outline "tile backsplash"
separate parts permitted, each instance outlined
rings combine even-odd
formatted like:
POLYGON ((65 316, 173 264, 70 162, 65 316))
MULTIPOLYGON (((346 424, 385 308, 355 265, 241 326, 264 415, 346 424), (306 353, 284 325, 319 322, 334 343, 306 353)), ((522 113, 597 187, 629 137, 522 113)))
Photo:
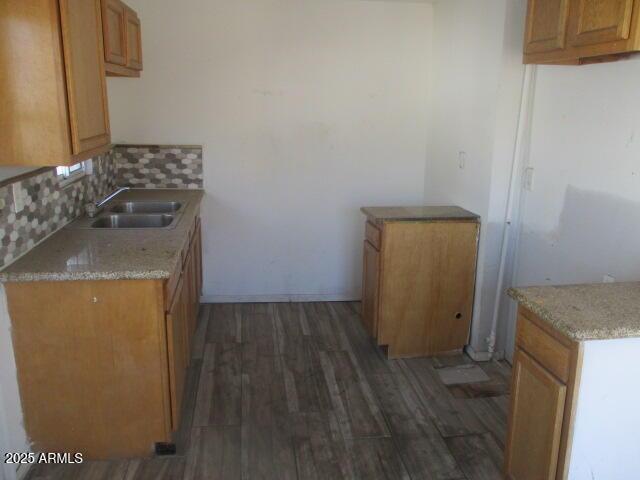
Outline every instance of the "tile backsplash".
POLYGON ((53 168, 30 176, 22 176, 14 182, 9 181, 0 187, 0 269, 28 251, 42 240, 84 213, 84 204, 102 198, 119 186, 128 186, 136 188, 202 188, 202 147, 117 145, 110 152, 92 159, 93 172, 72 183, 64 186, 53 168), (21 184, 24 209, 16 213, 13 195, 13 183, 21 184))
POLYGON ((21 185, 24 208, 19 212, 15 211, 13 192, 13 183, 0 187, 0 269, 16 258, 30 250, 33 246, 77 217, 82 213, 84 204, 95 200, 105 195, 115 188, 115 163, 108 152, 107 154, 93 158, 93 172, 70 184, 62 187, 54 168, 18 181, 21 185))
POLYGON ((150 188, 180 188, 199 189, 203 188, 202 146, 161 145, 116 145, 113 150, 115 161, 117 165, 117 185, 124 186, 150 188))

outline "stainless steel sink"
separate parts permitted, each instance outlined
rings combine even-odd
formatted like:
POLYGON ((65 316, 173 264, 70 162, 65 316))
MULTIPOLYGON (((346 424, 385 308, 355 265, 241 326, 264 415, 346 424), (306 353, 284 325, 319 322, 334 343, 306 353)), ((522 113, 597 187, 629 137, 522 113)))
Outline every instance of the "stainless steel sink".
POLYGON ((181 202, 171 201, 129 201, 127 202, 118 202, 109 207, 109 212, 117 213, 138 214, 161 214, 178 212, 182 207, 181 202))
POLYGON ((161 228, 168 227, 173 223, 175 216, 168 214, 156 214, 134 215, 126 215, 110 214, 98 218, 93 221, 90 226, 92 228, 119 229, 144 228, 161 228))

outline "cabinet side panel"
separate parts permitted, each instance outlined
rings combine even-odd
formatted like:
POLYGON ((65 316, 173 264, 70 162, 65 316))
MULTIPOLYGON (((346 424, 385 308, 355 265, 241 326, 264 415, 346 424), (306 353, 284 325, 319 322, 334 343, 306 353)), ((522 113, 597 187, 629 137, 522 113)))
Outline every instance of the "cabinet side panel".
POLYGON ((38 451, 82 452, 89 458, 108 458, 147 455, 152 452, 154 442, 167 440, 165 409, 166 405, 163 377, 166 361, 159 354, 161 343, 158 326, 162 312, 161 287, 154 281, 130 281, 42 282, 10 284, 6 287, 26 430, 38 451))
POLYGON ((474 222, 432 222, 426 223, 394 222, 385 225, 385 237, 382 253, 382 276, 378 325, 379 343, 389 345, 389 356, 417 356, 459 350, 467 343, 472 312, 475 282, 477 244, 479 224, 474 222))
POLYGON ((57 0, 26 1, 22 0, 2 0, 0 7, 0 165, 25 166, 65 165, 70 161, 71 145, 67 107, 66 92, 57 0))
POLYGON ((638 411, 638 397, 640 393, 640 386, 637 381, 640 376, 640 365, 637 360, 637 353, 640 349, 640 338, 626 338, 622 339, 585 341, 581 384, 577 400, 573 447, 571 452, 567 478, 595 478, 612 479, 635 478, 640 468, 640 459, 637 434, 640 427, 640 415, 638 411))
POLYGON ((380 268, 379 259, 379 253, 369 242, 365 240, 363 250, 363 280, 362 303, 362 320, 365 328, 369 334, 374 338, 378 336, 377 329, 378 307, 380 268))

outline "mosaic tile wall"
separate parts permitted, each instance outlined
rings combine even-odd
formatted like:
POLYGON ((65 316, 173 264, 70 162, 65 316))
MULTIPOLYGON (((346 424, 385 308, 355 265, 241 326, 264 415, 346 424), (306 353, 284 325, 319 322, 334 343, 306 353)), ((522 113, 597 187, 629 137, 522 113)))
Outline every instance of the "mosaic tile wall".
POLYGON ((117 185, 138 188, 178 188, 199 189, 203 188, 202 146, 158 145, 118 145, 113 148, 114 158, 117 165, 117 185))
POLYGON ((20 213, 15 213, 12 184, 0 187, 0 269, 29 250, 40 241, 83 213, 84 204, 103 197, 115 188, 116 166, 111 154, 108 153, 93 159, 93 173, 84 177, 62 188, 54 169, 19 181, 22 185, 24 208, 20 213))

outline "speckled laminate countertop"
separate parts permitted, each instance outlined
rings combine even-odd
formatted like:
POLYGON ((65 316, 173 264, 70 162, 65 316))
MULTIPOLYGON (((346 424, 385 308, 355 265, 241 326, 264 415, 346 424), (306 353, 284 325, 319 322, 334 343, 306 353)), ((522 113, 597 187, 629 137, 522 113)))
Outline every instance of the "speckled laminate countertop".
POLYGON ((456 206, 410 206, 406 207, 362 207, 361 210, 368 218, 368 220, 375 224, 381 224, 385 222, 396 221, 443 221, 466 220, 475 221, 479 220, 479 216, 473 213, 456 206))
POLYGON ((182 250, 188 240, 188 231, 198 210, 204 193, 200 190, 140 189, 125 192, 117 196, 112 202, 136 200, 141 201, 178 201, 183 203, 183 208, 175 226, 171 228, 109 229, 76 229, 73 222, 46 239, 18 260, 0 272, 0 282, 91 280, 140 279, 159 279, 168 278, 177 266, 182 250))
POLYGON ((509 295, 560 332, 577 341, 640 337, 640 282, 531 287, 509 289, 509 295))

